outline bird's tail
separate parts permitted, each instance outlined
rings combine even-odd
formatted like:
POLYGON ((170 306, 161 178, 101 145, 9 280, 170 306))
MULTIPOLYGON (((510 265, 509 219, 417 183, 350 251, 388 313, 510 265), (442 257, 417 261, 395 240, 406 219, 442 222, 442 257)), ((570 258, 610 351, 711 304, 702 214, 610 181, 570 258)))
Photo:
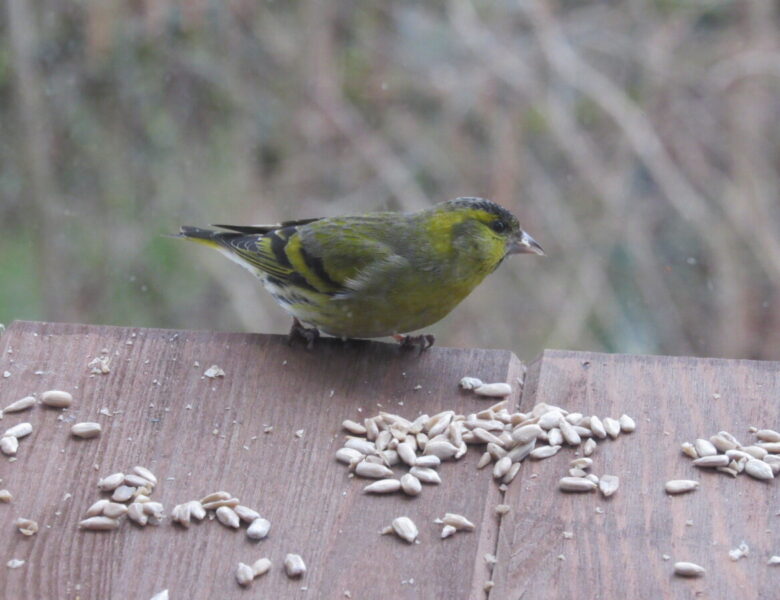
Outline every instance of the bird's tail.
POLYGON ((223 233, 215 230, 207 229, 191 226, 181 226, 179 234, 171 236, 173 237, 182 238, 197 242, 212 247, 220 247, 219 236, 224 234, 223 233))

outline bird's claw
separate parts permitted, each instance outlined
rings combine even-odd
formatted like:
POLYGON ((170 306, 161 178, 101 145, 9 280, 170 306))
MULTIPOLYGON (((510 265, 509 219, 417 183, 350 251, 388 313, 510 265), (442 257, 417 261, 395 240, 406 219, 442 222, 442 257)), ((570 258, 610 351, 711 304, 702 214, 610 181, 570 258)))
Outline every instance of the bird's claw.
POLYGON ((435 342, 435 336, 432 334, 424 334, 413 336, 398 334, 394 334, 393 338, 398 341, 402 349, 410 349, 416 347, 419 349, 419 354, 422 354, 426 350, 433 346, 435 342))
POLYGON ((312 350, 314 346, 314 342, 320 337, 320 331, 315 327, 304 327, 297 318, 294 318, 292 326, 288 335, 288 345, 292 345, 293 342, 297 337, 305 341, 307 350, 312 350))

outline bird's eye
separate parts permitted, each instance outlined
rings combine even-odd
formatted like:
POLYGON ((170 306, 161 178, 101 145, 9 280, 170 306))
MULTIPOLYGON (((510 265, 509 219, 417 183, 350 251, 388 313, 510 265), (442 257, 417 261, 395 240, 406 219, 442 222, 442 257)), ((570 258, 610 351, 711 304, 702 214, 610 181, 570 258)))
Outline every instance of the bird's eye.
POLYGON ((506 224, 501 220, 496 220, 491 223, 491 228, 497 233, 503 233, 506 229, 506 224))

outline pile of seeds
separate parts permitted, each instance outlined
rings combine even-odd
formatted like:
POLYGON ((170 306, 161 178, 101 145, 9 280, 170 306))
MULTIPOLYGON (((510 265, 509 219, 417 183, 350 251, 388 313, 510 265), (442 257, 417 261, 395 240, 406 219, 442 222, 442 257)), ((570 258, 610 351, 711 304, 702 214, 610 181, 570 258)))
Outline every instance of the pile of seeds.
POLYGON ((241 521, 248 524, 246 535, 253 540, 260 540, 266 538, 270 530, 271 523, 252 508, 241 505, 239 499, 225 491, 216 491, 198 500, 192 500, 175 506, 171 514, 172 521, 186 528, 190 527, 191 519, 202 520, 212 511, 219 522, 226 527, 233 529, 239 529, 241 521))
MULTIPOLYGON (((537 404, 530 413, 508 412, 508 400, 503 400, 479 412, 463 416, 450 409, 433 415, 423 414, 411 421, 399 415, 383 412, 359 422, 347 419, 341 424, 348 434, 344 447, 336 452, 336 459, 347 465, 350 472, 359 477, 378 480, 364 487, 364 492, 379 494, 401 491, 414 497, 421 492, 422 483, 437 484, 442 482, 436 469, 444 460, 458 460, 466 454, 470 445, 485 445, 485 451, 478 463, 478 469, 493 463, 493 476, 503 487, 511 482, 519 471, 522 462, 527 456, 539 460, 553 456, 565 445, 580 447, 584 457, 592 455, 600 440, 617 438, 620 434, 635 431, 635 421, 625 414, 618 419, 588 416, 543 403, 537 404), (397 479, 392 468, 400 465, 407 467, 409 472, 397 479)), ((559 484, 565 491, 590 491, 598 488, 599 478, 584 471, 592 461, 579 458, 572 466, 571 475, 559 484)), ((617 477, 608 476, 602 490, 606 497, 617 489, 617 477)))
MULTIPOLYGON (((756 444, 744 446, 729 432, 721 431, 707 439, 697 439, 692 443, 686 442, 681 445, 682 452, 693 460, 693 465, 700 468, 714 469, 735 478, 743 472, 756 479, 767 481, 772 479, 780 473, 780 433, 770 429, 752 431, 758 439, 756 444)), ((667 492, 676 493, 669 490, 669 484, 674 482, 667 482, 667 492)), ((697 486, 689 487, 693 490, 697 486)))
POLYGON ((88 508, 84 519, 79 524, 82 529, 98 531, 109 531, 119 528, 122 519, 125 515, 133 522, 142 527, 149 523, 158 525, 164 517, 164 508, 161 503, 152 501, 151 494, 157 484, 157 478, 147 467, 135 466, 130 474, 119 472, 101 478, 97 485, 102 493, 112 493, 110 498, 101 498, 88 508))

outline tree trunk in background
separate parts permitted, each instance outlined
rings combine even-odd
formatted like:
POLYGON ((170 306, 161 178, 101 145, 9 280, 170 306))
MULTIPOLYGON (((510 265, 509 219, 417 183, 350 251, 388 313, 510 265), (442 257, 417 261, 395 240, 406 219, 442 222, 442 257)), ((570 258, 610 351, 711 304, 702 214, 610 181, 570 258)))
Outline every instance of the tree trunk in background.
POLYGON ((12 53, 12 65, 17 81, 15 103, 15 108, 24 136, 21 141, 26 173, 26 184, 30 209, 28 215, 32 237, 31 241, 36 255, 39 282, 46 319, 62 320, 68 311, 65 290, 60 284, 62 257, 58 257, 55 216, 60 210, 49 152, 52 138, 52 130, 44 96, 44 84, 36 60, 35 52, 40 46, 30 3, 23 0, 7 0, 6 6, 12 53))

